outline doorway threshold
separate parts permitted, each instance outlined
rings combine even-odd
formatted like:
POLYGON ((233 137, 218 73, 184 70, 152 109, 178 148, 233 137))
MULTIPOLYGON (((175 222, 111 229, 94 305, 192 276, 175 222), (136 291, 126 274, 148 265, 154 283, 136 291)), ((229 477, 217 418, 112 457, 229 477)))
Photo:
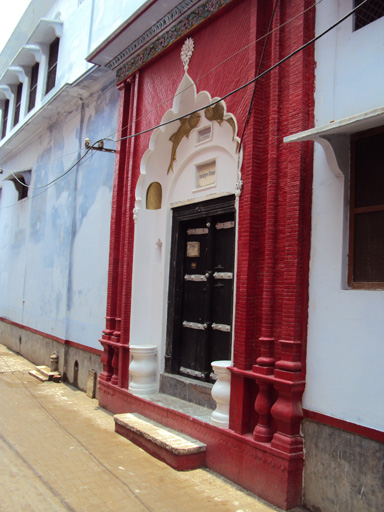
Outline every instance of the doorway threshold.
POLYGON ((207 408, 184 400, 164 393, 159 392, 154 394, 144 395, 141 397, 149 401, 165 408, 173 410, 183 414, 197 419, 205 423, 210 423, 211 418, 212 410, 207 408))
POLYGON ((216 403, 211 396, 212 384, 176 374, 162 373, 160 376, 160 384, 159 389, 160 393, 183 400, 210 410, 211 411, 216 408, 216 403))

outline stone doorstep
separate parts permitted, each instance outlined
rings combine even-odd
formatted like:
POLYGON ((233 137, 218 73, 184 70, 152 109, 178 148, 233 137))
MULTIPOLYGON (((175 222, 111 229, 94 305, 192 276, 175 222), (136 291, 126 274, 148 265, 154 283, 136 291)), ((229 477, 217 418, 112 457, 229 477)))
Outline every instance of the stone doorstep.
POLYGON ((43 375, 49 378, 49 380, 52 380, 53 377, 61 374, 57 371, 51 371, 50 367, 46 366, 42 365, 44 366, 36 366, 36 370, 42 374, 43 375))
POLYGON ((180 470, 184 470, 195 469, 204 465, 205 457, 206 445, 190 437, 163 426, 136 413, 126 413, 124 414, 118 414, 114 416, 116 432, 124 436, 157 458, 162 460, 175 469, 180 470))
POLYGON ((38 371, 34 370, 30 370, 29 372, 28 370, 28 374, 34 377, 40 381, 43 382, 45 382, 49 380, 49 378, 43 375, 43 374, 38 371))
POLYGON ((61 378, 60 372, 56 371, 52 372, 50 368, 51 367, 46 366, 42 365, 44 366, 37 366, 36 365, 35 370, 30 370, 28 373, 42 382, 44 382, 52 380, 56 382, 60 382, 61 378))

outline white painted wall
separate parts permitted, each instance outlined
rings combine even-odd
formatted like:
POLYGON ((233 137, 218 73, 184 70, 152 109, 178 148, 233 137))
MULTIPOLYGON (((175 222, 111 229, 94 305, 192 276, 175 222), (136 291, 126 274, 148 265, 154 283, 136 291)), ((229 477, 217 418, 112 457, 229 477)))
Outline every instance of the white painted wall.
MULTIPOLYGON (((88 346, 100 349, 99 339, 105 323, 109 246, 110 212, 115 154, 92 153, 63 178, 48 188, 30 189, 28 198, 18 202, 15 188, 10 181, 2 181, 0 200, 0 316, 34 329, 88 346)), ((120 2, 58 0, 49 4, 40 17, 50 19, 60 17, 64 24, 59 53, 57 85, 50 95, 49 109, 41 102, 32 113, 36 115, 33 133, 22 120, 7 138, 0 142, 0 167, 6 169, 0 180, 12 171, 32 170, 32 187, 41 187, 65 172, 84 152, 84 141, 87 136, 92 142, 116 132, 117 126, 118 96, 113 72, 102 76, 96 81, 75 83, 90 66, 85 60, 91 39, 91 7, 96 9, 105 3, 115 4, 114 15, 123 21, 125 13, 115 8, 120 2), (60 99, 64 93, 61 87, 68 82, 75 84, 70 95, 65 96, 70 102, 60 99), (12 137, 17 132, 18 147, 12 149, 12 137)), ((106 19, 104 24, 99 23, 99 32, 105 39, 110 33, 111 27, 106 19)))
MULTIPOLYGON (((73 84, 93 66, 85 60, 88 55, 92 51, 143 4, 145 0, 56 0, 52 2, 45 0, 32 0, 30 5, 20 21, 13 34, 0 56, 0 85, 7 85, 10 81, 15 84, 18 78, 3 76, 9 66, 16 64, 20 65, 17 61, 17 55, 23 46, 28 43, 38 43, 43 54, 40 58, 39 83, 35 106, 29 113, 21 112, 19 123, 13 129, 12 122, 8 123, 8 134, 0 143, 0 147, 11 136, 43 106, 49 102, 67 84, 73 84), (55 87, 47 94, 45 94, 49 47, 49 43, 45 38, 52 39, 54 35, 53 30, 47 29, 39 32, 39 36, 36 36, 35 29, 41 19, 62 21, 62 32, 60 40, 57 70, 55 87)), ((11 119, 14 103, 12 94, 10 105, 11 119)), ((27 99, 29 95, 24 87, 23 96, 27 99)), ((0 101, 5 99, 4 93, 0 93, 0 101)), ((30 66, 25 66, 26 73, 30 73, 30 66)))
MULTIPOLYGON (((303 399, 305 408, 317 412, 376 429, 384 430, 384 409, 382 405, 384 386, 384 291, 349 290, 346 286, 346 251, 343 238, 348 229, 348 220, 345 213, 348 207, 348 197, 344 197, 344 178, 337 178, 329 168, 322 148, 315 143, 312 221, 312 239, 310 273, 307 367, 307 384, 303 399)), ((352 31, 352 17, 316 43, 316 73, 315 114, 317 126, 379 107, 384 106, 384 17, 355 32, 352 31)), ((318 5, 316 16, 316 32, 320 33, 352 8, 352 0, 341 0, 333 2, 323 2, 318 5)))
MULTIPOLYGON (((47 189, 29 189, 29 198, 18 201, 15 189, 11 182, 4 182, 1 195, 0 212, 0 316, 4 317, 40 331, 100 349, 98 339, 104 326, 107 286, 111 197, 114 167, 114 154, 96 153, 76 166, 68 175, 47 189)), ((83 113, 79 112, 68 118, 58 119, 26 147, 4 164, 4 168, 19 170, 32 169, 32 186, 41 186, 60 175, 78 159, 86 136, 96 140, 106 132, 111 133, 116 129, 117 117, 118 95, 113 82, 107 91, 103 91, 103 96, 83 105, 83 113)))

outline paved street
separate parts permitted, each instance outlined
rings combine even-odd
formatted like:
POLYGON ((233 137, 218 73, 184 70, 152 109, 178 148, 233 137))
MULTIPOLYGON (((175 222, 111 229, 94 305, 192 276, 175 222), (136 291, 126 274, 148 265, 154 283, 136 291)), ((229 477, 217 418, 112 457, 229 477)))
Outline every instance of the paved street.
POLYGON ((202 469, 186 472, 178 472, 150 456, 124 438, 114 433, 113 416, 98 407, 98 402, 89 398, 83 393, 67 385, 50 382, 42 383, 27 374, 33 368, 32 364, 0 345, 0 482, 1 493, 0 512, 27 511, 50 512, 72 511, 157 512, 199 512, 207 511, 234 512, 268 512, 280 510, 254 497, 212 472, 202 469))

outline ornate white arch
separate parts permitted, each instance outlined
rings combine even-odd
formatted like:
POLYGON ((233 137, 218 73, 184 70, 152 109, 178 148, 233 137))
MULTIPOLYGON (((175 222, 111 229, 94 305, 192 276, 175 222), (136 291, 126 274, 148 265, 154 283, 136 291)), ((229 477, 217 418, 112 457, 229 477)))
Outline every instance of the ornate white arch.
POLYGON ((241 188, 241 153, 235 117, 227 111, 225 102, 211 96, 207 91, 197 92, 196 85, 186 71, 179 85, 171 108, 163 115, 161 124, 172 122, 154 130, 149 142, 149 146, 141 161, 139 177, 136 188, 134 215, 135 225, 130 342, 135 345, 154 345, 157 349, 157 375, 163 371, 167 317, 168 289, 171 243, 172 208, 180 204, 203 201, 215 197, 235 194, 238 198, 241 188), (196 178, 203 165, 213 165, 215 170, 215 182, 203 187, 196 178), (161 198, 161 207, 156 203, 156 209, 146 208, 147 189, 154 182, 161 198))
MULTIPOLYGON (((208 91, 198 93, 194 82, 186 71, 174 97, 173 107, 164 114, 160 124, 168 123, 173 120, 175 121, 154 130, 149 143, 149 147, 143 156, 140 168, 140 176, 137 184, 135 209, 136 213, 145 207, 146 190, 151 182, 156 181, 162 185, 164 201, 170 200, 169 193, 174 187, 180 173, 185 166, 186 161, 193 159, 199 154, 207 153, 206 148, 224 152, 236 162, 232 168, 236 173, 234 184, 231 190, 227 189, 217 190, 217 194, 234 193, 240 188, 239 184, 241 179, 240 172, 242 152, 239 148, 240 139, 237 135, 237 122, 233 114, 227 112, 225 101, 217 102, 220 98, 212 98, 208 91), (200 130, 206 128, 211 130, 211 138, 206 141, 198 142, 196 138, 200 130)), ((179 197, 180 201, 187 199, 184 197, 179 197)))

